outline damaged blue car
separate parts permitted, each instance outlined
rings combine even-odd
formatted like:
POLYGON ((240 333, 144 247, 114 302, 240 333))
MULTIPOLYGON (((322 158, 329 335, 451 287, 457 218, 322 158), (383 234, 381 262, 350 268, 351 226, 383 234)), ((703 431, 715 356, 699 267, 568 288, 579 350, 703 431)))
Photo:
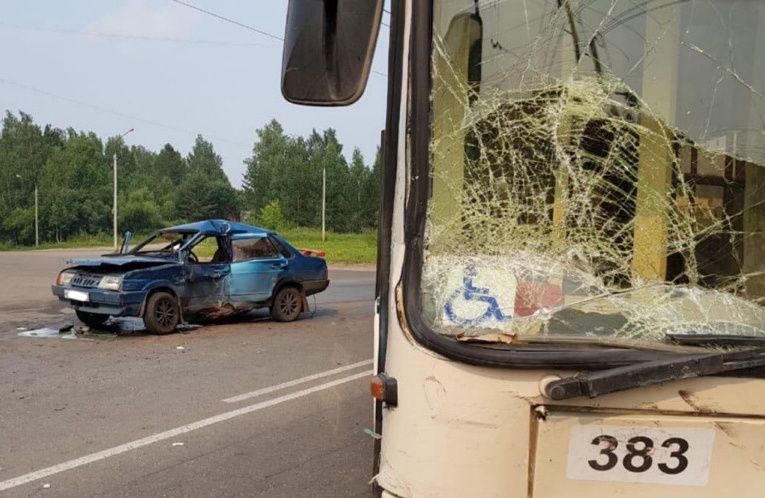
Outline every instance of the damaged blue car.
POLYGON ((293 321, 308 308, 307 296, 324 291, 329 285, 327 263, 313 251, 296 249, 274 232, 244 224, 218 220, 208 220, 159 230, 131 250, 127 237, 122 251, 97 258, 73 260, 72 266, 61 271, 51 291, 63 302, 75 309, 78 318, 87 325, 97 327, 111 317, 129 316, 142 318, 148 331, 157 334, 166 334, 174 331, 178 324, 200 318, 208 319, 234 315, 266 306, 275 320, 285 322, 293 321))

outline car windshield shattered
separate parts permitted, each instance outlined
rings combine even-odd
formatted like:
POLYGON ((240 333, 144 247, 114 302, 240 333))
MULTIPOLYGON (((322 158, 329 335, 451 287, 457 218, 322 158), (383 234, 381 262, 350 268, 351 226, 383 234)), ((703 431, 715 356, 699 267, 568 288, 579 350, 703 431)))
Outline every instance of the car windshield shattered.
POLYGON ((516 335, 522 337, 660 341, 670 334, 765 335, 765 62, 765 3, 758 0, 505 0, 441 0, 434 3, 430 140, 431 179, 422 280, 424 318, 435 331, 449 336, 516 335))

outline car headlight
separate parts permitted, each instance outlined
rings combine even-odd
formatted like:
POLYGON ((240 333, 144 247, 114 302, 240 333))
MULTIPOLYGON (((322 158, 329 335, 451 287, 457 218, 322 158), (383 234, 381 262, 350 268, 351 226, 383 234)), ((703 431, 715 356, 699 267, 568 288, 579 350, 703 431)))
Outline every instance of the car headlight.
POLYGON ((123 278, 122 276, 111 276, 107 275, 102 278, 97 287, 101 289, 114 290, 120 290, 123 278))
POLYGON ((68 285, 76 273, 73 271, 62 271, 58 276, 56 282, 57 285, 68 285))

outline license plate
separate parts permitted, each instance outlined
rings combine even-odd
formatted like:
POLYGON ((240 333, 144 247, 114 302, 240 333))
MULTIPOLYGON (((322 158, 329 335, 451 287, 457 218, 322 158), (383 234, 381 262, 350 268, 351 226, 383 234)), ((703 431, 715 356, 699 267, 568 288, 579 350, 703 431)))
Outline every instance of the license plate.
POLYGON ((683 428, 677 427, 655 428, 636 426, 618 426, 589 425, 571 427, 567 465, 567 478, 577 480, 626 482, 703 486, 708 482, 715 433, 713 429, 703 428, 683 428))
POLYGON ((89 293, 85 292, 73 290, 64 290, 64 297, 67 299, 76 301, 87 302, 89 301, 89 293))

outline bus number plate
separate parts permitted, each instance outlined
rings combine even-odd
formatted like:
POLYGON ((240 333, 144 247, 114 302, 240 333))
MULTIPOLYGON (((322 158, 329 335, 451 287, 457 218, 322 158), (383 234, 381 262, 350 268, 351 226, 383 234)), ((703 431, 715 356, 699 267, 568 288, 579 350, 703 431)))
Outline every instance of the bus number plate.
POLYGON ((612 426, 588 425, 573 427, 570 435, 567 465, 567 478, 577 480, 587 480, 650 483, 695 486, 707 485, 715 432, 711 428, 652 428, 636 426, 612 426))

